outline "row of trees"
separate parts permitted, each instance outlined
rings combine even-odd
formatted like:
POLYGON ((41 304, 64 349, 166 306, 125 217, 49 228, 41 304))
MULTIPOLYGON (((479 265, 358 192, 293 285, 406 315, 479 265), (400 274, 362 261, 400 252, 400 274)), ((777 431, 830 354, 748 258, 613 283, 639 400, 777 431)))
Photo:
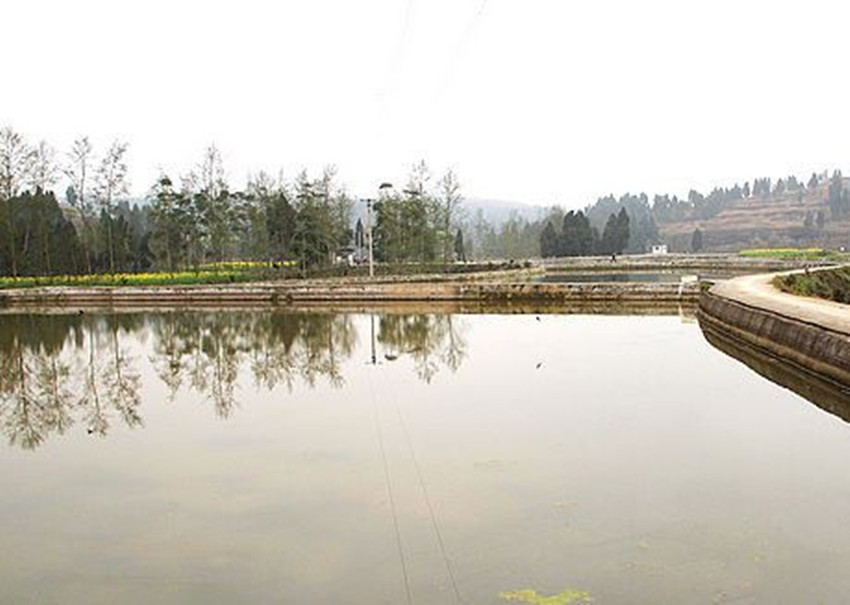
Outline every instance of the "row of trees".
POLYGON ((129 190, 128 169, 126 161, 128 144, 116 139, 98 158, 94 154, 94 148, 87 137, 76 139, 63 160, 54 148, 44 140, 33 145, 8 126, 0 129, 0 220, 3 236, 0 252, 0 269, 6 275, 39 274, 91 271, 98 267, 115 271, 119 247, 116 242, 119 230, 128 231, 127 217, 119 213, 119 200, 126 197, 129 190), (63 211, 53 192, 62 175, 66 176, 65 200, 70 211, 63 211))
MULTIPOLYGON (((145 203, 131 206, 126 199, 129 189, 126 143, 116 141, 98 157, 87 136, 75 141, 61 162, 56 151, 44 141, 32 146, 8 126, 0 132, 0 272, 5 276, 182 269, 225 260, 296 261, 302 272, 332 263, 341 249, 366 246, 366 230, 361 219, 353 230, 354 200, 336 180, 336 169, 328 166, 317 179, 303 171, 291 182, 262 171, 250 176, 243 192, 230 188, 219 149, 210 145, 195 169, 174 179, 163 173, 153 185, 145 203), (67 182, 63 205, 53 192, 63 173, 67 182)), ((374 246, 377 259, 389 262, 420 262, 465 259, 463 235, 460 229, 460 185, 454 172, 449 170, 435 184, 424 161, 412 168, 406 187, 400 192, 385 187, 374 205, 374 246)))
POLYGON ((626 250, 630 239, 630 217, 625 207, 621 207, 619 212, 610 214, 607 220, 601 238, 598 231, 583 212, 570 211, 564 216, 561 231, 557 231, 550 219, 540 234, 540 251, 542 257, 585 256, 599 254, 619 254, 626 250))
POLYGON ((262 171, 249 177, 246 191, 231 192, 226 180, 220 153, 215 146, 210 146, 196 170, 183 177, 178 188, 168 175, 161 175, 150 196, 150 228, 149 247, 157 267, 172 270, 228 260, 296 260, 303 271, 332 262, 338 249, 350 243, 353 233, 350 225, 353 200, 336 182, 333 167, 326 168, 320 177, 311 179, 304 170, 291 183, 262 171))

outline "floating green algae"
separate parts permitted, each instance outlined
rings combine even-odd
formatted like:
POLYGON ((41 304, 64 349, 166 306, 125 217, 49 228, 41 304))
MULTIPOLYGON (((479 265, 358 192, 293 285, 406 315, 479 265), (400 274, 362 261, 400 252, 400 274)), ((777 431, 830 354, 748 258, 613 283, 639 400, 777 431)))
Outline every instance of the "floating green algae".
POLYGON ((593 599, 588 592, 566 589, 560 593, 554 595, 548 596, 543 595, 532 589, 520 589, 522 590, 504 591, 498 595, 504 600, 532 605, 575 605, 591 603, 593 599))

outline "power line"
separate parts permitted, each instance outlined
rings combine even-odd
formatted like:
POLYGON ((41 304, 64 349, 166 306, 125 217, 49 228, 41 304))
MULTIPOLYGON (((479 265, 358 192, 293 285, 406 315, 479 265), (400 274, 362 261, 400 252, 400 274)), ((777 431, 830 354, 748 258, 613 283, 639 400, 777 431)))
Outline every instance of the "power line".
POLYGON ((397 511, 391 481, 377 404, 371 381, 367 375, 367 380, 371 396, 373 409, 374 422, 381 455, 387 491, 389 499, 396 539, 397 548, 403 579, 407 604, 411 605, 412 601, 409 579, 399 526, 397 511))
POLYGON ((434 94, 434 100, 438 99, 449 84, 456 66, 467 45, 467 44, 483 15, 489 0, 482 0, 477 10, 458 39, 447 63, 442 77, 434 94))
POLYGON ((447 552, 439 525, 429 494, 422 469, 416 456, 409 433, 398 403, 398 400, 393 393, 393 398, 399 422, 412 460, 417 474, 418 480, 429 514, 431 522, 452 587, 457 602, 462 604, 463 600, 460 594, 453 567, 447 552))

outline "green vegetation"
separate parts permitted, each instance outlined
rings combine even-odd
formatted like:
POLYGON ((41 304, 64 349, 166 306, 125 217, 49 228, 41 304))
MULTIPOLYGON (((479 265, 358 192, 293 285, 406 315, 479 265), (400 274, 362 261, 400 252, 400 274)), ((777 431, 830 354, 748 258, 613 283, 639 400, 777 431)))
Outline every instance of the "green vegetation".
POLYGON ((566 589, 560 593, 549 596, 542 595, 535 590, 531 589, 521 589, 523 590, 507 591, 503 592, 498 596, 507 601, 523 603, 531 605, 562 605, 585 604, 593 602, 593 599, 588 592, 566 589))
POLYGON ((774 284, 783 291, 804 296, 811 296, 846 304, 850 303, 850 266, 836 269, 813 271, 809 271, 802 273, 795 273, 775 278, 774 284))
POLYGON ((462 233, 458 232, 458 210, 462 199, 459 193, 460 187, 454 172, 450 170, 431 187, 432 176, 425 162, 421 161, 413 166, 403 191, 397 191, 392 186, 382 185, 379 198, 375 203, 374 255, 377 259, 384 262, 431 262, 440 259, 443 263, 464 257, 462 233), (458 241, 462 247, 458 251, 458 241))
POLYGON ((828 252, 821 248, 807 248, 803 249, 795 248, 766 248, 762 249, 751 249, 743 250, 738 254, 743 257, 762 258, 792 259, 809 260, 818 260, 825 259, 829 256, 828 252))

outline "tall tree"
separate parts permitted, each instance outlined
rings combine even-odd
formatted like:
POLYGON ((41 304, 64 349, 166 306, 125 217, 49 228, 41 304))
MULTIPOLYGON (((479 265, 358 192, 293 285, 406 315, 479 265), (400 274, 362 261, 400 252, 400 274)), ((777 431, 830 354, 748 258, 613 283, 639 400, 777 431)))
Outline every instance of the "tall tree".
POLYGON ((18 275, 18 265, 17 236, 15 226, 15 204, 13 199, 29 179, 34 159, 34 152, 21 135, 8 126, 0 129, 0 213, 4 227, 7 252, 11 273, 14 277, 18 275))
POLYGON ((150 246, 159 267, 174 271, 182 258, 182 240, 180 232, 180 209, 178 201, 178 195, 174 190, 171 179, 163 173, 154 186, 150 194, 152 229, 150 246))
POLYGON ((18 194, 30 179, 35 158, 35 152, 22 136, 7 125, 0 130, 0 199, 9 200, 18 194))
MULTIPOLYGON (((58 180, 59 167, 56 160, 56 152, 54 148, 42 139, 33 151, 33 159, 30 180, 34 192, 46 192, 53 187, 58 180)), ((47 204, 41 202, 37 207, 40 237, 43 246, 42 251, 46 272, 51 274, 52 266, 48 234, 48 220, 46 208, 47 204)))
POLYGON ((88 138, 84 136, 74 141, 68 155, 68 160, 64 170, 73 188, 74 195, 69 197, 69 202, 74 202, 79 215, 82 228, 81 239, 83 244, 88 272, 91 273, 92 268, 91 261, 91 232, 90 225, 92 205, 88 195, 87 189, 90 167, 92 159, 93 147, 88 138))
POLYGON ((628 244, 630 234, 629 219, 628 212, 623 208, 616 214, 610 214, 605 226, 602 237, 601 245, 603 253, 608 254, 621 254, 625 249, 628 244))
POLYGON ((551 221, 547 221, 546 225, 540 235, 540 251, 542 257, 547 258, 558 256, 560 247, 558 235, 551 221))
POLYGON ((702 231, 698 227, 692 232, 691 245, 691 251, 694 253, 700 252, 703 247, 703 235, 702 231))
POLYGON ((110 145, 100 163, 95 176, 94 199, 107 218, 107 245, 110 271, 115 272, 115 247, 113 225, 115 217, 115 201, 117 197, 125 195, 129 192, 128 173, 128 168, 125 160, 128 144, 116 140, 110 145))
POLYGON ((456 261, 466 262, 466 254, 465 250, 463 234, 462 230, 458 227, 454 240, 454 252, 456 261))
POLYGON ((446 262, 449 257, 449 237, 451 230, 456 224, 458 210, 463 199, 460 193, 460 185, 456 175, 452 169, 448 169, 438 182, 442 214, 443 252, 443 261, 446 262))

